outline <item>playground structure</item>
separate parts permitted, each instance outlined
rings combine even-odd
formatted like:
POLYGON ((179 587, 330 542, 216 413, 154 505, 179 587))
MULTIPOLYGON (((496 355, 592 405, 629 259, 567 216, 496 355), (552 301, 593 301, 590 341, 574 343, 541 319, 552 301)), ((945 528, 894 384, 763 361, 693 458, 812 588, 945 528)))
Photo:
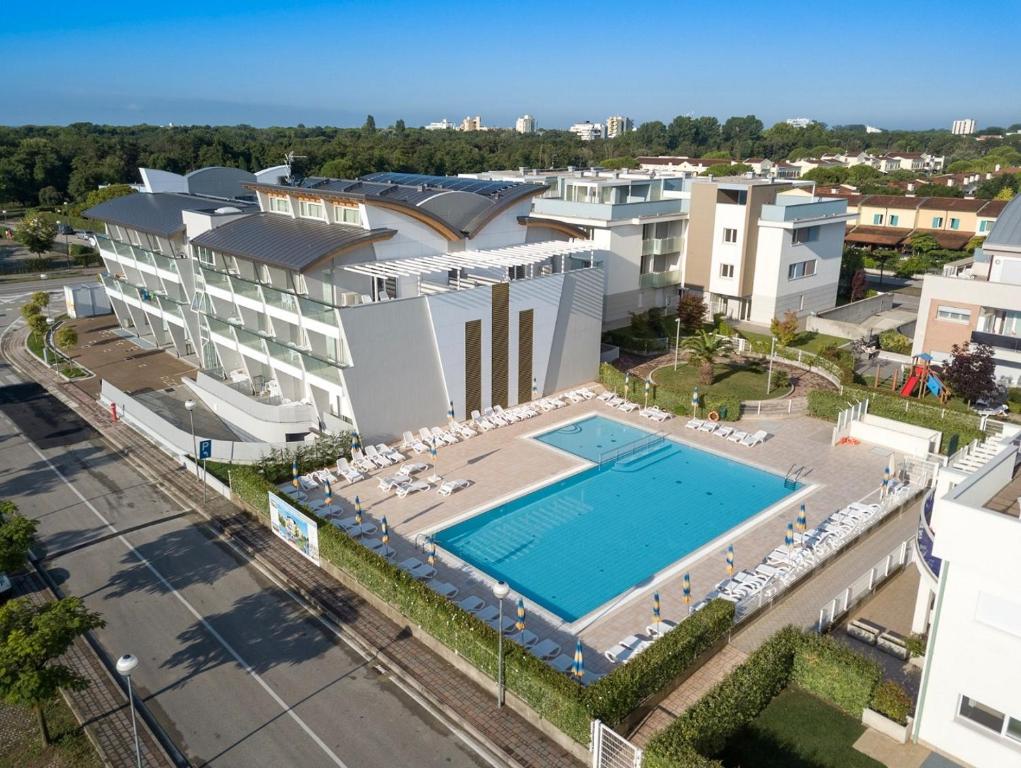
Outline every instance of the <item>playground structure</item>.
POLYGON ((925 393, 926 389, 943 404, 950 398, 950 391, 932 369, 933 358, 926 352, 913 357, 911 371, 900 390, 900 395, 905 398, 915 396, 921 399, 925 393))

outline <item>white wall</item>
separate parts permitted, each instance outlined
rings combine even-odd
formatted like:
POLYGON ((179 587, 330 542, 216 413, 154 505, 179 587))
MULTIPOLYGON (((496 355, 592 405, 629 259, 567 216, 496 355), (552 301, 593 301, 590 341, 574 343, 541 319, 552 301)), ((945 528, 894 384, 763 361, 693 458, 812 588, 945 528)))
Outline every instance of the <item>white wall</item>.
POLYGON ((740 279, 743 268, 743 251, 747 234, 745 224, 745 216, 747 212, 747 206, 734 204, 717 204, 715 210, 712 251, 708 290, 712 293, 736 297, 740 296, 740 279), (737 241, 733 243, 724 242, 724 229, 737 229, 737 241), (721 278, 721 267, 724 264, 734 265, 734 278, 721 278))

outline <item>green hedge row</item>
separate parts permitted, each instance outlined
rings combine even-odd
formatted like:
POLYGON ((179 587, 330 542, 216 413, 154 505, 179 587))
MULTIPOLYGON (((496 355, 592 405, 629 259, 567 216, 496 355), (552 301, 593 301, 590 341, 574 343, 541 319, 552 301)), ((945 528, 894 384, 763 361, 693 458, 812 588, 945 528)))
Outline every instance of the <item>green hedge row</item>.
POLYGON ((859 718, 863 709, 869 706, 874 691, 882 678, 882 671, 879 665, 855 652, 850 648, 827 636, 807 634, 802 636, 794 662, 791 680, 800 687, 831 703, 853 717, 859 718))
MULTIPOLYGON (((715 601, 682 623, 629 664, 621 665, 595 684, 586 689, 513 643, 505 643, 505 678, 508 689, 520 696, 539 714, 582 745, 589 742, 589 721, 596 717, 614 727, 645 699, 656 693, 685 670, 697 656, 729 632, 733 617, 733 606, 725 601, 715 601)), ((302 504, 289 502, 319 523, 320 555, 359 581, 365 587, 491 677, 496 678, 496 631, 325 521, 302 504)), ((230 481, 234 493, 262 516, 267 516, 267 493, 278 489, 253 467, 209 463, 209 471, 224 482, 230 481)))
POLYGON ((709 757, 719 754, 734 735, 758 716, 776 695, 793 682, 820 698, 857 717, 871 703, 881 677, 881 670, 877 665, 830 638, 803 632, 793 627, 786 627, 773 635, 692 707, 650 740, 645 751, 645 765, 649 768, 716 768, 720 764, 709 757))
POLYGON ((866 399, 870 400, 869 413, 918 426, 943 431, 941 453, 949 454, 975 439, 982 439, 985 435, 979 428, 980 419, 973 414, 922 404, 898 397, 859 388, 845 387, 843 394, 816 389, 808 394, 809 413, 813 416, 832 422, 836 421, 839 413, 851 404, 866 399))
MULTIPOLYGON (((691 416, 693 412, 691 406, 691 395, 678 393, 653 385, 650 394, 649 403, 680 416, 691 416)), ((700 412, 703 416, 713 410, 717 411, 723 421, 736 421, 740 419, 740 410, 741 402, 738 398, 725 394, 718 394, 711 391, 703 395, 700 412)), ((624 388, 624 374, 612 365, 604 363, 600 365, 599 380, 603 386, 620 394, 624 388)), ((644 402, 644 381, 633 376, 630 383, 631 391, 630 398, 636 402, 644 402)))

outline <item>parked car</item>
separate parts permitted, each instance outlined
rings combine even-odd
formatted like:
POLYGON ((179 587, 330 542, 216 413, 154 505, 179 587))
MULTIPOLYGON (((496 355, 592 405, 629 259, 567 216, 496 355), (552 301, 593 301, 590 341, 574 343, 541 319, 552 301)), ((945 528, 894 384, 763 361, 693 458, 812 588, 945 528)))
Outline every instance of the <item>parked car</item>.
POLYGON ((976 401, 972 406, 975 411, 980 415, 985 416, 997 416, 1005 414, 1009 412, 1009 406, 1005 403, 998 403, 981 399, 976 401))
POLYGON ((57 226, 57 235, 71 236, 75 234, 74 228, 68 224, 62 223, 57 226))

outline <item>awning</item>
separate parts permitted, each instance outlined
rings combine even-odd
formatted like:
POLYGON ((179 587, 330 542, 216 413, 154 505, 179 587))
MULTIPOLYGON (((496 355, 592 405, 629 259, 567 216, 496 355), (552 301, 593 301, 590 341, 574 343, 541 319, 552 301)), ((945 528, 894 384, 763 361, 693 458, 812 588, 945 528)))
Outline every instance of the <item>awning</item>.
POLYGON ((901 228, 896 228, 861 226, 856 226, 845 234, 845 242, 858 244, 896 246, 900 244, 911 234, 912 230, 901 228))

